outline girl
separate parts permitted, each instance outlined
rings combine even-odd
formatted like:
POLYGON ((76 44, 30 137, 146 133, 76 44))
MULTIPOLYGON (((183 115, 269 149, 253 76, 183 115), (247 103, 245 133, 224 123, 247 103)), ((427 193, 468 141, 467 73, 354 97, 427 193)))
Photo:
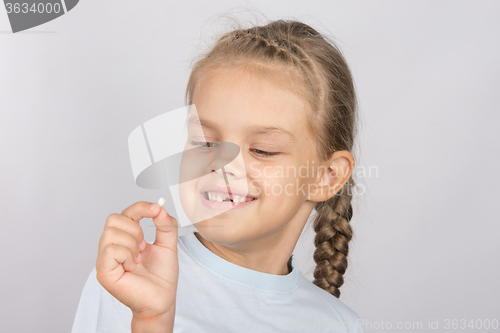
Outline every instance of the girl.
MULTIPOLYGON (((96 264, 85 285, 71 332, 287 332, 363 332, 359 316, 338 299, 347 265, 348 244, 352 237, 350 221, 353 214, 351 205, 354 161, 351 152, 355 136, 357 104, 352 76, 346 62, 334 43, 306 24, 295 21, 277 20, 262 26, 234 30, 222 36, 208 53, 196 62, 189 79, 186 92, 186 104, 195 104, 205 138, 204 147, 212 147, 215 142, 230 142, 240 145, 245 167, 230 164, 224 168, 231 181, 248 183, 248 197, 235 208, 194 225, 197 230, 179 237, 177 222, 159 205, 139 201, 118 214, 109 214, 100 241, 96 264), (312 284, 298 270, 292 252, 313 209, 317 211, 313 225, 316 232, 314 260, 317 264, 312 284), (139 220, 151 217, 157 227, 155 243, 145 243, 139 220)), ((219 197, 216 188, 200 196, 210 208, 219 197)), ((218 170, 212 173, 219 184, 224 182, 223 174, 218 170)))

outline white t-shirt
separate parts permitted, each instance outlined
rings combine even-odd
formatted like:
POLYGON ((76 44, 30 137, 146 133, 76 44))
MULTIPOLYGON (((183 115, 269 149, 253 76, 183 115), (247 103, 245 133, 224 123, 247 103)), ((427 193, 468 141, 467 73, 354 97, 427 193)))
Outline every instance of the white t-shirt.
MULTIPOLYGON (((290 273, 286 275, 276 275, 256 271, 232 263, 218 256, 205 247, 197 238, 193 232, 178 237, 179 275, 174 326, 174 333, 223 332, 273 332, 331 332, 364 333, 360 317, 351 309, 334 296, 308 281, 297 268, 296 260, 291 255, 289 262, 290 273)), ((87 280, 81 296, 72 329, 72 333, 120 333, 131 332, 132 313, 130 309, 111 295, 96 279, 96 271, 94 267, 87 280)))

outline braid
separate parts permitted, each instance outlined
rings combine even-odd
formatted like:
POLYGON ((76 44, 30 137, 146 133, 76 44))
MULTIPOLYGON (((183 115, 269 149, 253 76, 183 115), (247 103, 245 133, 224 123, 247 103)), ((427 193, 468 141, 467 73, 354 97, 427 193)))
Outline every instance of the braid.
POLYGON ((249 43, 255 43, 256 48, 263 47, 268 49, 269 51, 266 55, 271 58, 278 58, 282 60, 291 62, 306 72, 308 70, 303 66, 309 66, 309 69, 315 66, 305 51, 299 46, 299 45, 288 38, 277 36, 264 35, 257 30, 250 28, 251 29, 239 30, 234 31, 232 35, 229 35, 233 41, 240 39, 248 39, 249 43))
POLYGON ((241 38, 248 38, 251 42, 256 41, 259 43, 264 44, 263 46, 275 48, 278 54, 282 53, 285 54, 289 54, 289 50, 286 48, 286 44, 284 44, 285 40, 279 40, 269 39, 259 34, 255 33, 251 33, 249 29, 245 30, 235 31, 233 38, 235 40, 241 38))
MULTIPOLYGON (((343 275, 347 268, 348 243, 352 238, 352 229, 349 223, 352 217, 353 213, 351 202, 352 194, 338 194, 328 200, 316 204, 317 214, 314 221, 313 227, 316 233, 314 241, 316 248, 314 255, 314 259, 317 265, 314 274, 314 284, 327 291, 336 297, 340 297, 340 293, 339 289, 344 283, 343 275)), ((350 193, 350 188, 353 184, 352 177, 341 191, 350 193)))

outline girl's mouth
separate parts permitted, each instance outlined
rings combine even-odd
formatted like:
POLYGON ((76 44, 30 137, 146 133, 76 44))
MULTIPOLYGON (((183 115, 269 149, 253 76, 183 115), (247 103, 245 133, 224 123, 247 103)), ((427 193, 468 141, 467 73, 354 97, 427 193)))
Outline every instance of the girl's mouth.
POLYGON ((239 195, 234 195, 236 194, 229 195, 228 193, 209 191, 205 191, 207 192, 202 192, 202 194, 206 200, 221 202, 233 202, 238 203, 251 201, 256 200, 256 198, 249 196, 244 197, 239 195))
POLYGON ((233 194, 229 195, 228 193, 211 191, 205 191, 200 193, 201 194, 202 202, 207 208, 214 209, 221 209, 225 210, 242 208, 247 206, 258 199, 254 197, 250 196, 241 196, 233 194))

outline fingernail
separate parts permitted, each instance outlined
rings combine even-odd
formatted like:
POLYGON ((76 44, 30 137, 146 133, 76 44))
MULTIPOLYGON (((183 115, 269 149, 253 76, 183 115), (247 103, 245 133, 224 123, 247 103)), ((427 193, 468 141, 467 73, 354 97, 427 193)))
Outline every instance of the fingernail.
POLYGON ((146 243, 144 239, 143 239, 141 243, 140 244, 140 248, 143 249, 145 247, 146 243))
POLYGON ((153 211, 154 211, 157 206, 157 203, 153 203, 152 205, 151 203, 150 210, 153 211))
POLYGON ((136 260, 137 262, 138 263, 139 263, 141 258, 141 254, 139 253, 136 260))

